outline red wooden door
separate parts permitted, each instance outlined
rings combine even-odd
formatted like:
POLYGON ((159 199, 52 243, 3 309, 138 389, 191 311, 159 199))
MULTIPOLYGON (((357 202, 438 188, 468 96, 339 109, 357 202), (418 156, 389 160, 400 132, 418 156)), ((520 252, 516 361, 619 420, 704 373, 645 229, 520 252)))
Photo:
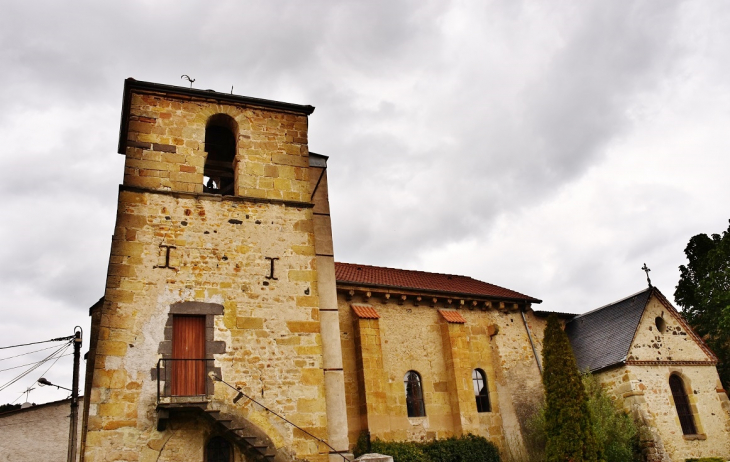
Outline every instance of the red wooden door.
POLYGON ((184 396, 205 395, 205 316, 173 316, 173 323, 172 378, 171 391, 172 396, 184 396))

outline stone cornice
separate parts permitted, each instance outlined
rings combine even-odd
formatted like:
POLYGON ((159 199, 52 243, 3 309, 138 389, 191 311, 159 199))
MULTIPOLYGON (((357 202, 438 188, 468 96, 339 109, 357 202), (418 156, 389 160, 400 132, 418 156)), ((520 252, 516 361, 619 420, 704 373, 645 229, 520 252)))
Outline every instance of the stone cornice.
POLYGON ((370 303, 371 299, 375 299, 384 304, 394 302, 400 305, 409 302, 415 306, 446 307, 444 308, 479 310, 486 311, 492 309, 507 312, 514 312, 527 309, 529 302, 526 306, 523 300, 511 300, 502 298, 477 296, 466 294, 447 293, 434 291, 387 287, 369 286, 356 285, 338 282, 337 291, 346 297, 347 301, 352 301, 356 296, 366 303, 370 303))
POLYGON ((288 207, 303 208, 313 208, 314 204, 310 202, 305 202, 243 196, 225 195, 227 196, 205 193, 197 193, 177 191, 153 189, 126 185, 123 184, 119 186, 119 190, 137 193, 144 193, 159 194, 171 196, 178 198, 193 198, 199 200, 205 200, 221 202, 238 202, 261 203, 265 203, 277 205, 283 205, 288 207))
POLYGON ((717 363, 717 361, 676 361, 672 360, 646 361, 632 360, 628 360, 624 363, 627 365, 652 366, 715 366, 717 363))

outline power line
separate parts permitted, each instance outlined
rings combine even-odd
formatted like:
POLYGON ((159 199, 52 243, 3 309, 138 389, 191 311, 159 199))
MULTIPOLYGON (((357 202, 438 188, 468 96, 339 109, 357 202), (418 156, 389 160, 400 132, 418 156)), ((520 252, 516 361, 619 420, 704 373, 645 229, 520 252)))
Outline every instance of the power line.
POLYGON ((24 353, 4 358, 0 358, 0 361, 2 361, 22 356, 27 355, 46 350, 57 347, 55 346, 56 345, 52 346, 24 353))
POLYGON ((47 357, 44 360, 37 363, 26 371, 17 376, 4 384, 0 387, 0 391, 2 391, 8 387, 32 372, 39 367, 44 363, 49 360, 54 358, 58 354, 63 354, 67 348, 71 345, 71 341, 65 345, 62 346, 47 357))
POLYGON ((63 337, 60 337, 48 340, 36 342, 32 342, 23 344, 0 347, 0 350, 18 347, 31 345, 52 342, 56 342, 61 341, 70 340, 74 337, 72 336, 67 336, 63 337))
MULTIPOLYGON (((29 363, 22 365, 12 367, 4 369, 0 369, 0 372, 2 372, 23 367, 46 362, 49 359, 44 359, 42 360, 37 362, 29 363)), ((70 356, 73 354, 69 353, 58 357, 58 358, 70 356)))
POLYGON ((14 400, 11 404, 15 404, 23 395, 23 394, 27 393, 24 391, 20 393, 19 397, 14 400))

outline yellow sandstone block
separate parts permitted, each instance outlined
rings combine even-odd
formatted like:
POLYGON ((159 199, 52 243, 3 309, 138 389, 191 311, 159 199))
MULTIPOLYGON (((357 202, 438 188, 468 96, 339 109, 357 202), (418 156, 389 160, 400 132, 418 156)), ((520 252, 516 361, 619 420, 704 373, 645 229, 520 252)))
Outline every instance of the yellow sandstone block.
POLYGON ((293 245, 291 248, 294 253, 298 255, 302 255, 311 256, 315 255, 315 250, 313 246, 305 245, 293 245))
POLYGON ((297 411, 301 413, 312 413, 325 412, 325 400, 316 398, 314 399, 309 399, 303 398, 297 400, 297 411))
POLYGON ((320 355, 321 353, 321 347, 317 345, 318 346, 302 346, 296 347, 296 354, 299 355, 307 356, 312 355, 320 355))
POLYGON ((316 280, 316 271, 308 270, 288 270, 288 277, 289 281, 295 281, 312 282, 316 280))
POLYGON ((117 421, 110 421, 104 424, 102 428, 105 430, 114 430, 125 427, 136 427, 136 420, 119 420, 117 421))
POLYGON ((109 356, 125 356, 128 346, 125 342, 113 341, 103 340, 105 341, 100 340, 97 345, 97 354, 109 356))
POLYGON ((287 325, 291 333, 320 333, 320 323, 316 321, 288 321, 287 325))
POLYGON ((271 189, 273 190, 268 190, 267 189, 265 198, 272 199, 283 200, 284 198, 282 191, 277 190, 275 189, 271 189))
POLYGON ((308 368, 302 369, 301 384, 304 385, 319 385, 323 382, 324 378, 322 369, 314 368, 308 368))
POLYGON ((156 189, 161 187, 162 183, 160 179, 156 177, 145 177, 130 175, 124 175, 124 184, 130 186, 145 188, 156 189))
POLYGON ((274 186, 274 180, 271 178, 262 177, 258 179, 258 187, 262 189, 272 189, 274 186))
POLYGON ((98 405, 98 411, 97 415, 101 417, 110 417, 123 416, 125 413, 125 404, 121 403, 102 403, 98 405))
POLYGON ((236 317, 236 327, 240 329, 263 329, 264 318, 248 317, 236 317))
POLYGON ((256 176, 263 176, 265 171, 264 164, 255 162, 247 162, 245 165, 245 172, 251 175, 256 176))
POLYGON ((296 303, 298 307, 318 307, 318 296, 296 296, 296 303))

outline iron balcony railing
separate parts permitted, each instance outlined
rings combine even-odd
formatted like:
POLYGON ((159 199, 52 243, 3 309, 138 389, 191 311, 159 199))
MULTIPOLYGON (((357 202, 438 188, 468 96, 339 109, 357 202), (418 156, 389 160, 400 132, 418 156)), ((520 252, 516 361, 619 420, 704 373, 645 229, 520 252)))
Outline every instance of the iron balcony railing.
POLYGON ((213 359, 191 359, 163 358, 158 360, 157 367, 157 399, 158 403, 165 401, 171 402, 180 399, 197 397, 199 398, 213 395, 214 389, 214 381, 210 376, 210 372, 216 372, 213 359))

